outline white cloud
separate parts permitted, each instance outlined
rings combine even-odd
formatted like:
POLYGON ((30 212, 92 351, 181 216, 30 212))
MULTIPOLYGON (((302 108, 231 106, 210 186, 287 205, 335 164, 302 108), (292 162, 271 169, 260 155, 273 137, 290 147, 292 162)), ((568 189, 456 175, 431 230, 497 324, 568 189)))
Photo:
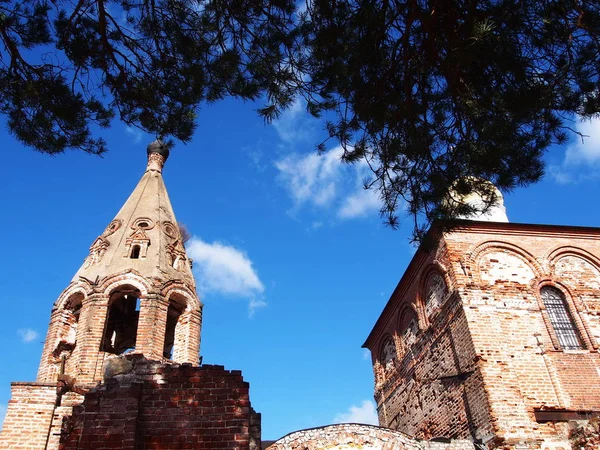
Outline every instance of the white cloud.
POLYGON ((339 147, 322 154, 312 153, 305 155, 292 154, 274 164, 279 171, 279 178, 287 189, 297 208, 306 203, 311 203, 320 206, 328 207, 337 194, 336 187, 339 178, 342 174, 342 164, 340 160, 343 150, 339 147))
POLYGON ((23 343, 29 343, 33 341, 39 337, 39 334, 35 330, 27 328, 23 329, 21 329, 17 330, 17 333, 20 337, 23 343))
POLYGON ((583 138, 576 136, 576 142, 567 148, 565 156, 565 164, 569 165, 586 164, 590 164, 600 163, 600 117, 589 120, 579 121, 576 127, 577 131, 583 134, 583 138))
POLYGON ((362 359, 365 360, 370 360, 371 358, 371 354, 370 350, 366 349, 362 349, 362 359))
POLYGON ((272 122, 273 125, 280 139, 287 144, 291 144, 308 139, 313 135, 314 125, 312 118, 305 110, 305 102, 297 98, 288 109, 277 119, 272 122))
POLYGON ((562 163, 558 165, 552 165, 548 167, 548 175, 560 184, 564 184, 584 181, 597 177, 598 171, 600 164, 600 117, 589 120, 580 120, 576 123, 575 129, 584 136, 574 136, 574 141, 566 149, 564 159, 562 163))
POLYGON ((364 400, 360 406, 352 405, 347 412, 336 415, 334 419, 334 423, 356 423, 378 425, 378 418, 374 403, 369 400, 364 400))
POLYGON ((279 180, 288 192, 294 203, 293 212, 297 212, 302 206, 311 206, 335 213, 336 217, 340 219, 350 219, 364 217, 379 210, 381 203, 377 192, 373 190, 364 190, 362 180, 369 174, 369 169, 366 163, 362 162, 347 164, 341 161, 343 150, 340 146, 320 154, 313 152, 306 154, 290 154, 274 164, 279 172, 279 180))
POLYGON ((258 298, 252 298, 249 303, 249 316, 252 317, 257 310, 261 308, 267 307, 267 303, 263 300, 258 298))
POLYGON ((139 144, 141 141, 143 134, 141 130, 137 128, 129 126, 125 126, 125 131, 132 137, 135 144, 139 144))
POLYGON ((7 408, 7 406, 3 404, 0 404, 0 430, 2 429, 2 425, 6 414, 7 408))
POLYGON ((342 204, 338 212, 338 217, 347 219, 366 216, 380 209, 381 203, 377 191, 370 189, 368 190, 362 189, 347 197, 342 204))
POLYGON ((232 246, 218 242, 208 243, 195 236, 186 245, 188 254, 194 261, 194 270, 198 284, 199 291, 203 293, 216 293, 247 298, 249 299, 249 312, 251 316, 258 308, 266 306, 266 302, 261 297, 265 289, 251 261, 245 252, 232 246))

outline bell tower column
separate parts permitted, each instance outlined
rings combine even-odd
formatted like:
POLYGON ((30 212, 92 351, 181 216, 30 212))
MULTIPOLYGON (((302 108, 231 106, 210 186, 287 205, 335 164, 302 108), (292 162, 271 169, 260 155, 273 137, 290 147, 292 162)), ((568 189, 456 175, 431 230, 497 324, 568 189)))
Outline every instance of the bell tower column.
POLYGON ((138 327, 138 342, 136 346, 136 352, 140 352, 150 359, 161 360, 170 358, 164 356, 164 345, 167 322, 168 303, 161 294, 149 294, 147 297, 141 300, 140 315, 138 327))

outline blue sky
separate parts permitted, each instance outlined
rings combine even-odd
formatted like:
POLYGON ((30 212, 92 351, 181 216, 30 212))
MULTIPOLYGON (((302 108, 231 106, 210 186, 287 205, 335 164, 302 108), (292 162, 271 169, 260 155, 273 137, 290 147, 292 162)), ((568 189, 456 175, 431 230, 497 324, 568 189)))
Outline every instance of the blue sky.
MULTIPOLYGON (((178 221, 186 224, 194 238, 188 243, 204 308, 201 351, 205 363, 223 365, 228 369, 240 369, 251 386, 251 403, 263 416, 263 439, 276 439, 291 431, 341 421, 374 422, 373 380, 369 356, 360 348, 415 250, 409 243, 410 221, 395 232, 384 226, 378 215, 378 198, 360 188, 365 166, 340 164, 339 150, 332 146, 322 157, 313 148, 322 136, 322 124, 307 117, 300 102, 273 125, 264 125, 254 110, 260 105, 229 100, 203 108, 199 115, 200 124, 192 144, 175 146, 163 173, 178 221)), ((145 170, 145 147, 153 138, 116 122, 104 133, 111 151, 103 158, 72 152, 55 157, 38 154, 18 144, 3 127, 4 164, 0 180, 2 252, 0 338, 3 365, 0 374, 0 423, 10 396, 10 381, 34 381, 52 304, 82 263, 90 245, 115 215, 145 170)), ((548 174, 542 183, 505 195, 508 217, 513 222, 596 226, 600 223, 596 197, 600 183, 600 121, 575 125, 590 136, 583 144, 575 139, 568 146, 552 148, 547 155, 548 174)))

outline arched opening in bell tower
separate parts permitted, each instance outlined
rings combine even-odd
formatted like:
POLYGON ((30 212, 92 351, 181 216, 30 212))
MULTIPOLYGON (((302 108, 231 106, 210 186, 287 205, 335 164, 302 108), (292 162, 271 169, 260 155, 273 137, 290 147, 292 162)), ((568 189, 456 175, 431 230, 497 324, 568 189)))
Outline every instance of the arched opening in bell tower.
POLYGON ((81 292, 77 292, 69 297, 64 304, 57 317, 56 343, 52 351, 53 358, 56 365, 55 369, 60 373, 64 373, 67 360, 71 357, 77 343, 77 331, 82 304, 85 295, 81 292))
POLYGON ((111 293, 109 300, 108 312, 101 346, 101 350, 113 354, 122 354, 130 351, 135 350, 138 324, 139 320, 140 299, 141 295, 139 290, 131 286, 121 286, 111 293))
POLYGON ((163 353, 163 357, 171 360, 178 361, 183 357, 183 353, 187 340, 182 317, 187 305, 187 301, 185 297, 174 293, 169 299, 169 304, 168 308, 163 353))

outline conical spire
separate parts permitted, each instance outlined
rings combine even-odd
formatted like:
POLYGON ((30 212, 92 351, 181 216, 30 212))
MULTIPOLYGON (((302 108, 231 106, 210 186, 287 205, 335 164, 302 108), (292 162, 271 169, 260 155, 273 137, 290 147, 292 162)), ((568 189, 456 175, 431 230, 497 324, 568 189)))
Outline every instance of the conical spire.
POLYGON ((153 360, 197 364, 199 360, 200 334, 202 315, 202 305, 195 291, 195 283, 179 229, 162 177, 162 169, 168 156, 168 148, 159 140, 148 145, 148 161, 145 173, 123 206, 101 235, 97 237, 90 248, 90 253, 73 279, 54 304, 38 374, 38 382, 54 382, 60 374, 88 383, 101 381, 106 360, 116 355, 133 351, 153 360))
POLYGON ((147 147, 148 161, 146 170, 136 187, 120 210, 101 235, 95 240, 90 248, 90 253, 72 281, 82 277, 91 281, 132 269, 144 277, 174 280, 180 279, 194 284, 191 268, 191 263, 187 257, 177 223, 162 176, 162 170, 170 151, 162 141, 156 140, 147 147))

